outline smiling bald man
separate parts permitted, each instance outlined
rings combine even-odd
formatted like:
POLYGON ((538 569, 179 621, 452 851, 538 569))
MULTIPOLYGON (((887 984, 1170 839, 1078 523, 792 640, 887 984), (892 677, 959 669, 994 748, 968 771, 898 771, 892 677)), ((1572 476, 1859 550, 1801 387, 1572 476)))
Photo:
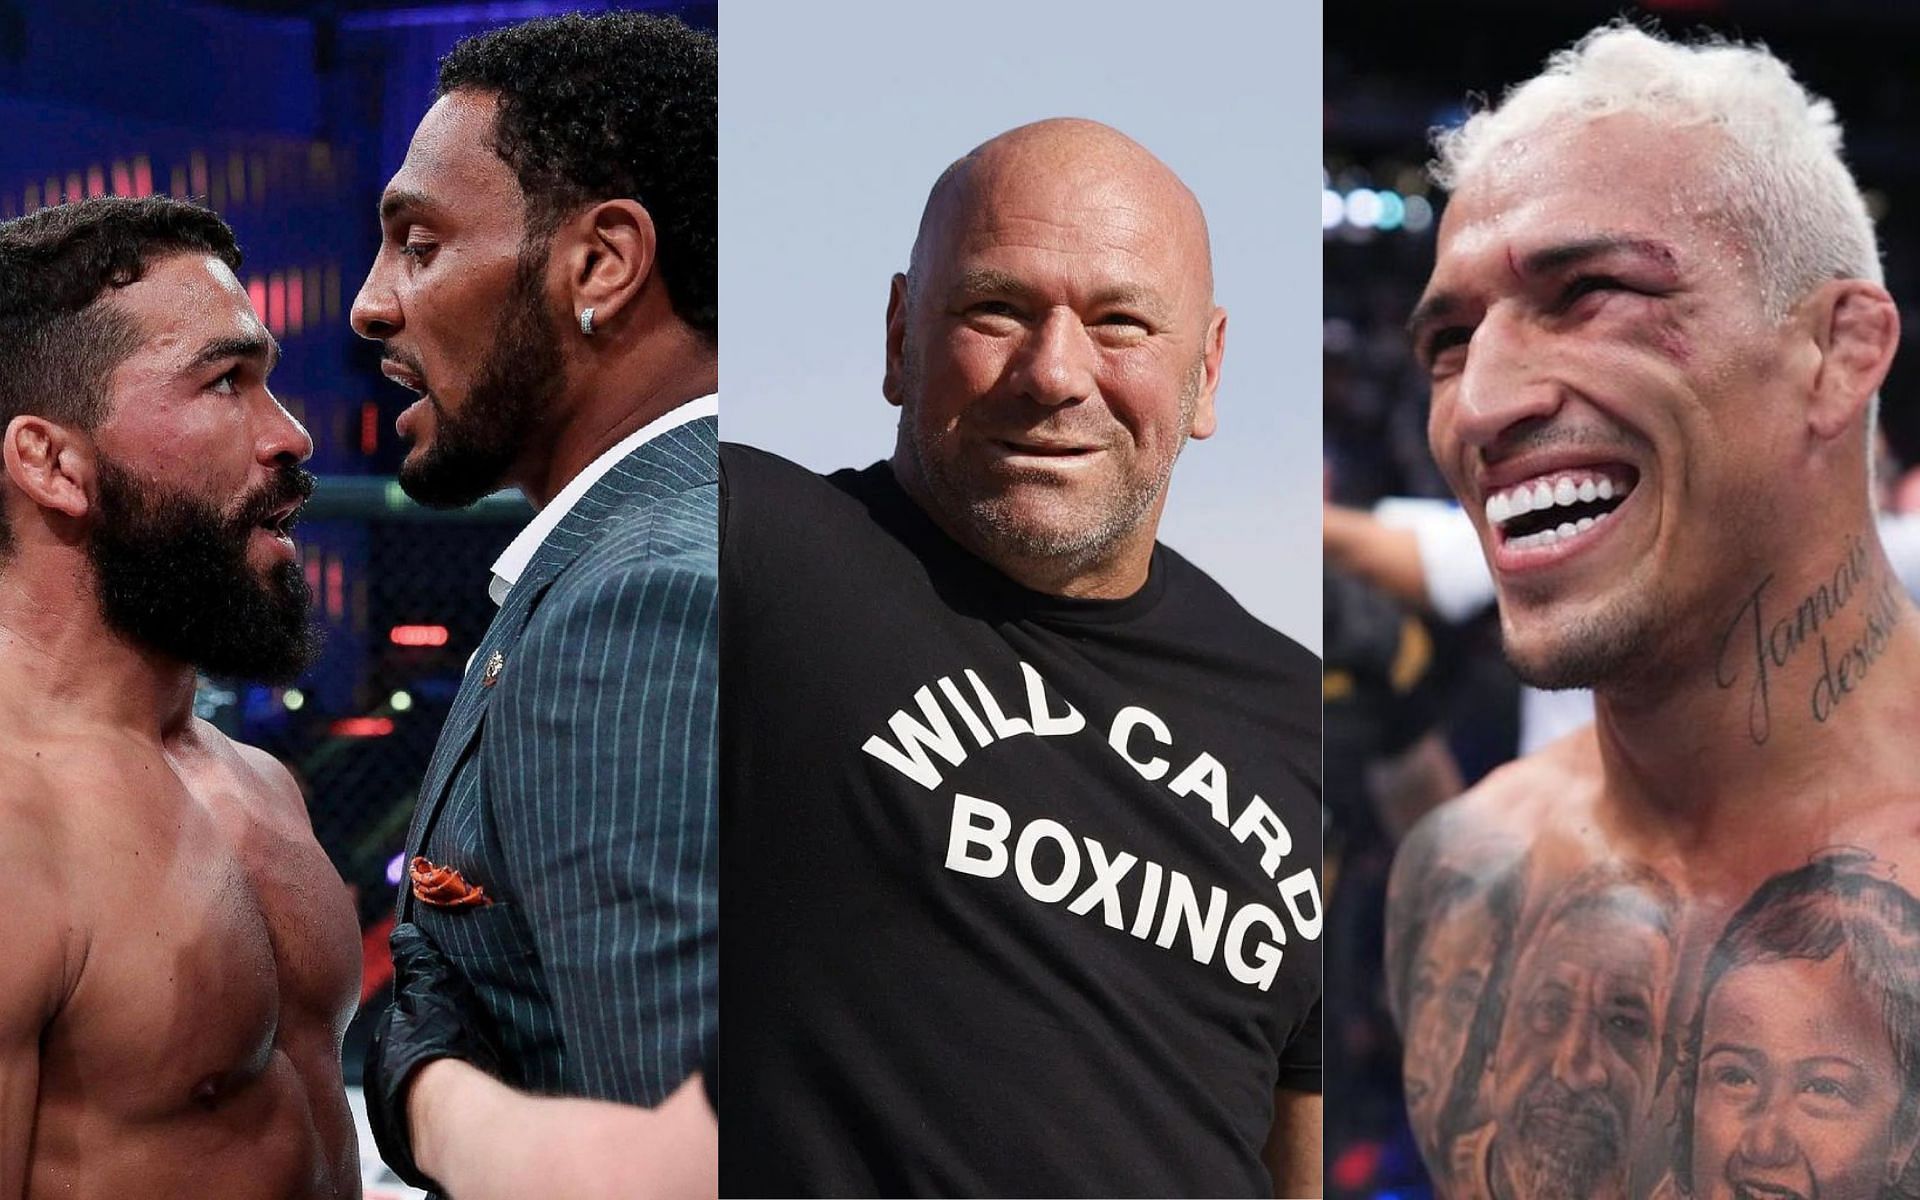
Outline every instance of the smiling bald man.
POLYGON ((822 478, 754 449, 723 447, 722 648, 724 1009, 728 1017, 721 1187, 726 1194, 1319 1194, 1319 664, 1155 538, 1172 468, 1188 439, 1211 436, 1227 314, 1214 304, 1206 225, 1198 201, 1167 167, 1115 129, 1059 119, 1003 133, 952 165, 933 187, 909 264, 888 295, 884 397, 901 411, 891 460, 822 478))

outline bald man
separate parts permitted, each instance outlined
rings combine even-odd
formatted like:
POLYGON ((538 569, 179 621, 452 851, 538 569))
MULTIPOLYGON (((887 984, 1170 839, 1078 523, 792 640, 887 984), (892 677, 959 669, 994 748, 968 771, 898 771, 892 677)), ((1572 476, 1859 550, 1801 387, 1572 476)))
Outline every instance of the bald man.
POLYGON ((722 448, 722 886, 727 1085, 721 1100, 724 1195, 1319 1195, 1319 664, 1155 538, 1171 470, 1187 439, 1211 436, 1227 314, 1213 302, 1207 232, 1198 201, 1160 161, 1117 131, 1086 121, 1049 121, 1003 133, 950 166, 931 191, 907 272, 892 279, 883 394, 901 413, 891 460, 823 478, 745 446, 722 448))

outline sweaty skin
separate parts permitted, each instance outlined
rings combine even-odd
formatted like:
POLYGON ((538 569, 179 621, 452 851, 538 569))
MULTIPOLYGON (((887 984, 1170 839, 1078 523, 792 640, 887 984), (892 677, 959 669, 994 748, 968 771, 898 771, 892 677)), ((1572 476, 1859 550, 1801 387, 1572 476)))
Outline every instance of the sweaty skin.
POLYGON ((1404 1036, 1413 1127, 1442 1196, 1514 1199, 1920 1197, 1920 783, 1920 621, 1892 575, 1874 529, 1867 484, 1867 411, 1897 344, 1898 317, 1884 288, 1860 278, 1818 282, 1783 317, 1766 312, 1751 250, 1728 212, 1711 130, 1671 130, 1631 113, 1540 130, 1457 188, 1442 225, 1433 277, 1411 327, 1432 381, 1434 455, 1475 521, 1498 586, 1507 656, 1530 682, 1596 689, 1596 725, 1499 771, 1410 833, 1395 864, 1388 921, 1390 992, 1404 1036), (1610 497, 1574 492, 1605 481, 1610 497))
POLYGON ((161 744, 76 722, 49 721, 47 708, 14 701, 0 715, 0 857, 15 886, 7 942, 10 962, 0 994, 0 1172, 14 1197, 329 1198, 358 1196, 357 1147, 341 1074, 341 1043, 357 997, 359 952, 350 898, 311 834, 303 800, 285 768, 195 719, 161 744))

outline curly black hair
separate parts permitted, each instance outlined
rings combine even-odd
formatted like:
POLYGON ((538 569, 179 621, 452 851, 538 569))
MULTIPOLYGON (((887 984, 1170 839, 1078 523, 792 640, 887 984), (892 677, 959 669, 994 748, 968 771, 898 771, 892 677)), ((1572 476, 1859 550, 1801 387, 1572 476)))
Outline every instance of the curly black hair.
POLYGON ((499 103, 494 149, 515 172, 528 208, 528 239, 545 241, 564 218, 590 203, 616 197, 632 198, 646 207, 657 229, 657 267, 676 315, 711 342, 717 338, 717 50, 714 38, 671 18, 628 12, 537 19, 463 40, 441 61, 438 94, 467 90, 495 93, 499 103))

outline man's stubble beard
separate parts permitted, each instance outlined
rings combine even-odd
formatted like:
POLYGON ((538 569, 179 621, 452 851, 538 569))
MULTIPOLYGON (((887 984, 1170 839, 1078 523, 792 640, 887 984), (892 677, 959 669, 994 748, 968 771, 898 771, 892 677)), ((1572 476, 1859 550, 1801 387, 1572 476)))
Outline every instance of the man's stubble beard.
POLYGON ((309 620, 311 592, 298 560, 277 562, 264 579, 248 560, 249 544, 259 521, 274 507, 312 492, 312 477, 298 468, 284 467, 271 486, 249 498, 235 514, 224 513, 195 495, 144 487, 132 473, 104 456, 100 457, 98 519, 88 536, 88 556, 94 571, 100 609, 108 626, 138 644, 216 676, 274 684, 291 683, 317 658, 320 641, 309 620))
POLYGON ((1514 1114, 1511 1150, 1500 1155, 1516 1200, 1607 1200, 1625 1195, 1626 1130, 1606 1098, 1592 1093, 1572 1093, 1556 1080, 1536 1080, 1514 1114), (1545 1130, 1532 1127, 1534 1110, 1554 1110, 1562 1118, 1545 1130), (1564 1128, 1571 1123, 1582 1127, 1576 1131, 1564 1128))
MULTIPOLYGON (((1073 573, 1102 563, 1152 512, 1167 488, 1174 466, 1189 437, 1204 376, 1204 359, 1197 359, 1181 385, 1178 440, 1163 462, 1121 481, 1121 487, 1104 499, 1094 520, 1083 522, 1034 520, 1021 514, 1019 504, 1003 489, 978 488, 947 458, 935 453, 941 441, 954 435, 951 430, 924 435, 917 418, 923 382, 923 365, 916 341, 908 340, 902 349, 903 431, 916 471, 938 512, 970 533, 976 544, 996 555, 1019 561, 1044 562, 1073 573)), ((1051 473, 1035 472, 1032 477, 1043 486, 1054 482, 1051 473)))
POLYGON ((563 361, 560 338, 544 309, 542 290, 550 241, 534 252, 523 249, 512 285, 496 317, 489 354, 476 371, 466 401, 456 414, 429 396, 435 414, 432 444, 417 458, 402 463, 397 476, 404 491, 417 502, 435 508, 464 508, 503 486, 513 465, 526 451, 551 400, 561 390, 563 361))
POLYGON ((1655 651, 1668 620, 1667 606, 1661 596, 1623 597, 1600 612, 1578 614, 1567 620, 1544 614, 1532 619, 1561 621, 1555 634, 1529 647, 1513 639, 1502 620, 1503 652, 1518 677, 1526 684, 1544 690, 1600 687, 1661 673, 1662 657, 1655 651))

